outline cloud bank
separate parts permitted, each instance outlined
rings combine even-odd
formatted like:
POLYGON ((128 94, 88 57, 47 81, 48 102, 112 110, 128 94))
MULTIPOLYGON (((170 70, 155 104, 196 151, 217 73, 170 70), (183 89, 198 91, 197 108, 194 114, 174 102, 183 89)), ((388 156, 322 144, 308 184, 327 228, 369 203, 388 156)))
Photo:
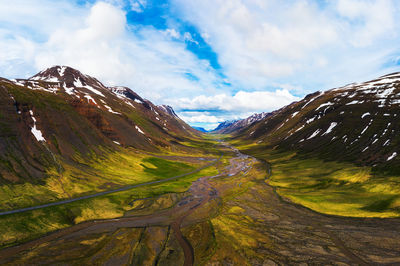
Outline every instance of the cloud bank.
POLYGON ((28 77, 43 69, 53 65, 69 65, 98 78, 108 85, 125 85, 158 104, 171 104, 185 120, 193 124, 210 126, 226 119, 242 118, 254 112, 271 111, 297 100, 306 94, 314 91, 327 89, 356 81, 361 81, 394 71, 399 71, 400 45, 400 2, 392 0, 340 0, 332 1, 302 0, 298 1, 258 0, 201 0, 197 1, 175 0, 125 0, 83 1, 20 0, 10 2, 0 1, 0 75, 7 78, 28 77))

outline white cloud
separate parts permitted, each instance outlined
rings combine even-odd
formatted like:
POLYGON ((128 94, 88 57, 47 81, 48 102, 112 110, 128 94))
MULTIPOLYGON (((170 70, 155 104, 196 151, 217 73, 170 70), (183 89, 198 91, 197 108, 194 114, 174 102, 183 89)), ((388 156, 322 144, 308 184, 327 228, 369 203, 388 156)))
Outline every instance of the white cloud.
POLYGON ((178 33, 175 29, 171 28, 173 29, 167 29, 166 28, 165 33, 173 38, 178 39, 181 37, 179 31, 178 33))
POLYGON ((171 105, 177 110, 177 114, 185 121, 192 125, 202 126, 209 130, 215 128, 216 124, 228 120, 235 120, 245 118, 255 113, 271 111, 282 107, 295 101, 299 100, 299 98, 293 95, 286 89, 279 89, 272 92, 270 91, 254 91, 252 92, 240 91, 233 95, 223 94, 216 94, 212 96, 205 95, 201 95, 191 98, 168 98, 164 100, 171 105))
POLYGON ((191 98, 171 98, 165 100, 172 105, 178 110, 211 110, 232 111, 236 113, 271 111, 293 102, 294 101, 299 100, 299 98, 294 96, 286 89, 280 89, 273 92, 269 91, 258 91, 250 92, 240 91, 232 96, 225 94, 218 94, 211 96, 201 95, 191 98))
POLYGON ((377 38, 383 37, 385 38, 388 32, 395 30, 395 19, 394 12, 397 10, 390 0, 369 1, 349 0, 339 0, 337 3, 337 10, 340 15, 350 20, 353 25, 354 33, 351 39, 351 43, 356 46, 366 46, 372 43, 377 38))
POLYGON ((185 32, 183 36, 184 40, 187 41, 192 42, 198 45, 199 43, 195 40, 194 40, 192 36, 189 32, 185 32))
MULTIPOLYGON (((76 68, 85 73, 96 77, 107 85, 124 85, 131 88, 143 96, 157 103, 163 103, 166 96, 174 95, 180 97, 213 91, 219 78, 206 60, 200 60, 192 53, 186 50, 185 42, 177 42, 163 32, 158 30, 151 26, 143 26, 132 28, 127 25, 126 17, 119 4, 114 5, 104 2, 98 2, 91 6, 68 6, 70 11, 63 14, 58 10, 62 5, 53 5, 42 0, 51 7, 47 9, 49 16, 45 16, 39 9, 35 9, 36 3, 26 2, 25 10, 30 10, 31 5, 36 12, 32 11, 27 15, 22 11, 23 20, 19 21, 11 16, 7 18, 9 25, 5 27, 0 26, 0 70, 7 78, 26 77, 52 65, 68 65, 76 68), (53 23, 53 27, 46 27, 41 33, 43 40, 37 40, 35 28, 44 24, 44 17, 48 25, 53 23), (18 28, 33 27, 25 34, 20 34, 18 28), (199 79, 193 81, 187 77, 187 72, 199 79), (36 17, 40 17, 38 24, 34 21, 36 17), (52 13, 57 14, 59 18, 53 17, 52 13)), ((146 4, 141 0, 142 5, 146 4)))
MULTIPOLYGON (((321 85, 327 88, 350 82, 361 76, 371 77, 381 71, 388 58, 399 41, 399 26, 394 22, 399 20, 399 2, 391 0, 372 0, 368 1, 352 0, 320 1, 304 0, 300 1, 258 0, 209 0, 195 1, 173 0, 175 6, 186 20, 194 24, 206 36, 206 40, 217 53, 219 57, 219 61, 231 83, 238 87, 262 89, 273 82, 284 83, 290 82, 315 87, 308 90, 322 89, 321 85), (375 64, 367 64, 371 61, 368 57, 376 58, 375 64), (340 70, 341 76, 330 77, 336 74, 340 70)), ((386 72, 392 71, 387 68, 386 72)))
POLYGON ((388 0, 349 0, 323 1, 303 0, 299 1, 261 0, 204 0, 198 1, 172 0, 168 5, 174 12, 163 14, 168 21, 166 30, 158 30, 150 25, 128 25, 124 11, 144 12, 154 4, 145 0, 110 0, 98 1, 93 4, 78 5, 75 1, 59 0, 13 1, 0 1, 0 75, 10 78, 30 76, 47 67, 58 64, 69 65, 96 77, 108 85, 126 85, 156 103, 168 103, 181 110, 222 110, 223 113, 204 113, 200 114, 181 112, 185 119, 194 123, 215 123, 225 118, 242 117, 253 112, 271 111, 298 99, 292 93, 303 94, 322 89, 326 89, 355 81, 362 81, 389 72, 398 71, 395 65, 399 55, 399 2, 388 0), (201 60, 186 48, 188 42, 198 43, 196 37, 192 32, 184 31, 186 25, 179 24, 185 20, 197 28, 198 33, 217 55, 222 75, 212 68, 207 60, 201 60), (230 83, 233 87, 225 86, 222 82, 230 83))
POLYGON ((145 0, 129 0, 130 4, 131 10, 136 12, 139 13, 143 12, 147 5, 147 1, 145 0))
POLYGON ((195 122, 204 123, 217 123, 225 120, 215 116, 206 114, 192 115, 188 116, 188 114, 187 113, 183 113, 180 115, 179 113, 179 117, 185 121, 189 123, 197 123, 195 122))

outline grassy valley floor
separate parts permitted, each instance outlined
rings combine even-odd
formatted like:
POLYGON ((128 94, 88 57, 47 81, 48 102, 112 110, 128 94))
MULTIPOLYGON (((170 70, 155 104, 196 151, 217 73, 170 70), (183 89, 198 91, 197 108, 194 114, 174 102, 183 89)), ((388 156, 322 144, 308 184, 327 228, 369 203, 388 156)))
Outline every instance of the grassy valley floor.
MULTIPOLYGON (((217 148, 225 153, 220 162, 205 172, 174 181, 133 191, 121 192, 98 200, 98 208, 94 206, 87 209, 99 210, 106 200, 122 207, 116 218, 91 221, 95 216, 88 216, 74 225, 25 244, 0 250, 0 263, 7 265, 45 263, 75 265, 89 264, 148 265, 295 265, 303 264, 320 265, 395 265, 400 263, 400 219, 360 218, 341 217, 322 214, 283 199, 266 180, 269 171, 268 165, 264 162, 240 153, 227 145, 217 148), (142 189, 148 191, 140 197, 138 192, 142 189)), ((274 175, 274 164, 272 163, 272 178, 274 175)))
POLYGON ((375 171, 370 167, 360 167, 350 163, 333 161, 325 161, 315 157, 311 157, 297 154, 294 152, 285 152, 268 149, 259 145, 251 145, 247 146, 238 146, 244 152, 266 161, 271 165, 271 176, 266 182, 275 188, 278 194, 282 197, 318 212, 332 215, 356 217, 372 217, 389 218, 400 217, 400 181, 398 176, 393 176, 380 172, 375 171))
POLYGON ((203 147, 194 149, 192 153, 165 150, 159 153, 145 153, 129 148, 123 149, 119 152, 110 152, 104 151, 103 157, 93 156, 91 160, 76 159, 80 164, 65 162, 58 158, 63 171, 51 168, 48 171, 48 177, 42 183, 29 183, 0 185, 0 206, 1 212, 73 199, 106 191, 158 181, 168 180, 172 177, 181 176, 168 182, 149 185, 130 189, 126 191, 85 199, 62 205, 49 207, 31 211, 6 215, 0 215, 0 247, 12 246, 41 236, 50 232, 71 226, 88 220, 114 218, 123 216, 127 212, 137 209, 140 199, 156 199, 165 205, 169 200, 157 199, 161 195, 168 198, 169 193, 174 193, 186 191, 194 179, 209 174, 217 174, 216 168, 211 165, 221 155, 215 150, 216 141, 202 140, 192 140, 194 144, 201 143, 203 147), (211 167, 204 168, 207 164, 211 167))

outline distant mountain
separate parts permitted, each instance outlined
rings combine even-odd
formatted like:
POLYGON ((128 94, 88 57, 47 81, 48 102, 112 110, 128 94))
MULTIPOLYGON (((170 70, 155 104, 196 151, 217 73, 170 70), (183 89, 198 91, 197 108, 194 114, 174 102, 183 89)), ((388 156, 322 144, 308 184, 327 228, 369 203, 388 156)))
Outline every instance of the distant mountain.
POLYGON ((213 130, 212 131, 212 132, 219 133, 223 133, 223 130, 227 128, 238 120, 229 120, 222 122, 213 130))
POLYGON ((346 86, 307 95, 303 100, 291 104, 270 114, 263 119, 248 126, 240 131, 236 131, 236 137, 244 140, 262 144, 275 149, 292 150, 297 150, 302 153, 313 153, 322 158, 355 162, 359 164, 385 168, 389 171, 400 173, 400 73, 393 73, 367 82, 350 84, 346 86))
POLYGON ((201 132, 205 132, 204 133, 209 131, 205 129, 202 127, 198 127, 194 126, 191 128, 193 128, 201 132))
POLYGON ((216 128, 211 132, 215 133, 226 134, 240 131, 240 130, 249 126, 256 122, 261 120, 268 116, 268 113, 263 112, 261 113, 253 114, 247 118, 239 120, 235 120, 227 121, 220 123, 217 128, 216 128))
POLYGON ((55 163, 52 156, 58 156, 64 160, 79 164, 77 157, 99 156, 106 151, 118 150, 120 146, 125 147, 131 147, 147 151, 155 151, 166 148, 171 149, 178 145, 178 141, 187 138, 197 136, 198 132, 182 121, 169 106, 157 106, 144 99, 127 87, 107 87, 95 78, 84 74, 77 70, 66 66, 54 66, 38 73, 29 79, 21 79, 11 80, 0 78, 0 178, 5 182, 16 181, 27 178, 33 180, 45 176, 46 169, 55 163))

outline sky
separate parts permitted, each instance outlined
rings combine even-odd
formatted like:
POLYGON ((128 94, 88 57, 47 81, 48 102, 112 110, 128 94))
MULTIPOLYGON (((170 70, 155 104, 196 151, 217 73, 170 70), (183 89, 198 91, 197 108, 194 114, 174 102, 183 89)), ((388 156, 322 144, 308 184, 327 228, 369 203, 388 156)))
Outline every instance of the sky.
POLYGON ((56 65, 68 65, 97 78, 105 84, 126 86, 156 104, 167 104, 172 106, 180 117, 191 125, 213 129, 222 121, 244 118, 254 113, 273 111, 302 98, 309 93, 326 90, 355 82, 360 82, 400 70, 400 1, 392 0, 239 0, 61 0, 0 0, 0 76, 7 78, 27 78, 46 68, 56 65))

